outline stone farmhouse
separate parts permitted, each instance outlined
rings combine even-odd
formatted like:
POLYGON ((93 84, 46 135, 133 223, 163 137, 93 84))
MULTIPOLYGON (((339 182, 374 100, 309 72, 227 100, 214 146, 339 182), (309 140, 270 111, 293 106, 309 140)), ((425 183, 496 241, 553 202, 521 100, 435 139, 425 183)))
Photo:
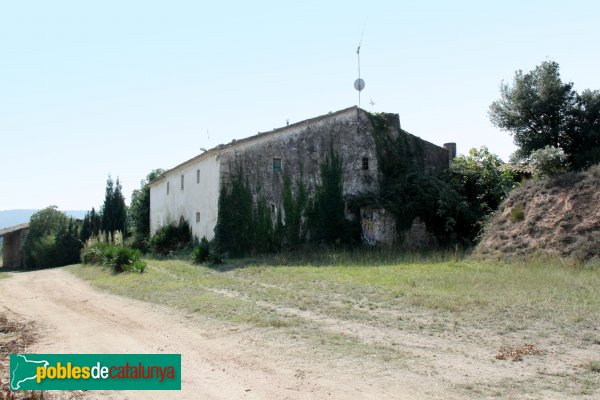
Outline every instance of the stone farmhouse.
MULTIPOLYGON (((350 195, 378 191, 379 173, 374 128, 367 112, 357 107, 345 109, 262 133, 213 148, 167 171, 150 184, 150 225, 152 234, 163 226, 185 220, 190 224, 193 234, 199 238, 213 239, 218 213, 218 200, 220 188, 228 183, 230 174, 235 165, 241 165, 255 194, 260 190, 260 194, 270 205, 273 217, 282 209, 283 174, 287 174, 294 179, 302 179, 310 194, 319 178, 320 166, 332 146, 342 159, 344 190, 345 194, 350 195)), ((382 209, 361 210, 361 221, 363 228, 363 237, 370 242, 391 242, 396 237, 394 218, 382 209)), ((455 155, 455 145, 450 143, 440 147, 409 134, 411 140, 422 148, 426 173, 434 174, 448 167, 450 158, 455 155)), ((399 116, 395 114, 386 114, 389 124, 389 135, 397 135, 400 129, 399 116)))

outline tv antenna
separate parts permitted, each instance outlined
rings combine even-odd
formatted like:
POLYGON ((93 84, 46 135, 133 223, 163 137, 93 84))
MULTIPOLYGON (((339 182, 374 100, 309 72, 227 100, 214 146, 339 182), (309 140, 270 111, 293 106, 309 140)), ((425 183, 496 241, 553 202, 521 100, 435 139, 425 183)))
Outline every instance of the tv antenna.
POLYGON ((354 87, 358 92, 358 106, 360 109, 361 101, 361 92, 364 88, 365 86, 365 82, 360 76, 360 50, 362 43, 365 29, 366 25, 366 21, 365 21, 358 46, 356 52, 358 60, 358 77, 359 78, 354 81, 354 87))

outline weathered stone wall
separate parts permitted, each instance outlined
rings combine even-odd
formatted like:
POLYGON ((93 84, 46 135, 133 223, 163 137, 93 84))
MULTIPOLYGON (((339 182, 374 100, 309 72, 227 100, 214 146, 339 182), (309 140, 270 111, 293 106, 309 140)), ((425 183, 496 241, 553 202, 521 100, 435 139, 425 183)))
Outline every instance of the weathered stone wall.
POLYGON ((376 140, 381 148, 378 151, 379 155, 389 160, 399 157, 398 152, 403 152, 408 159, 398 159, 398 164, 410 168, 413 172, 417 169, 421 172, 430 175, 436 175, 448 168, 450 159, 448 150, 444 148, 424 140, 401 129, 398 114, 388 113, 380 113, 374 115, 372 120, 376 126, 369 129, 380 139, 376 140))
POLYGON ((23 256, 21 248, 21 245, 24 240, 27 233, 28 229, 21 229, 4 235, 3 248, 3 260, 2 267, 23 267, 23 256))
POLYGON ((375 145, 367 113, 353 106, 352 108, 263 134, 241 141, 236 142, 221 151, 220 157, 222 182, 227 183, 232 169, 241 164, 256 197, 261 196, 277 208, 281 208, 283 179, 285 174, 290 175, 294 187, 296 182, 301 178, 310 194, 319 180, 320 166, 325 160, 332 144, 334 150, 342 159, 344 190, 345 194, 357 194, 363 192, 376 191, 378 187, 378 171, 375 145), (281 171, 274 170, 274 159, 281 159, 281 171), (363 159, 367 159, 368 169, 363 169, 363 159))
POLYGON ((425 169, 424 172, 429 175, 436 175, 447 169, 449 165, 449 153, 447 149, 434 144, 419 138, 413 135, 409 134, 413 139, 415 141, 419 141, 423 149, 423 164, 425 169))

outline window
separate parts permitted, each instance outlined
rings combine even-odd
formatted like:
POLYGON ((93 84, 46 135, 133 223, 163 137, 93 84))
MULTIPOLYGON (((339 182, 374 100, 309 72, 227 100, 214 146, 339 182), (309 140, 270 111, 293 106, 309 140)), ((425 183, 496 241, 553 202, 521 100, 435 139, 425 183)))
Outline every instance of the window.
POLYGON ((200 171, 199 168, 196 172, 196 179, 198 185, 200 182, 200 171))
POLYGON ((200 212, 196 212, 196 222, 199 223, 200 221, 200 212))
POLYGON ((182 173, 181 178, 181 190, 184 190, 184 176, 182 173))
POLYGON ((362 160, 362 170, 369 170, 369 158, 367 157, 363 157, 362 160))
POLYGON ((169 194, 169 190, 170 186, 168 181, 167 183, 167 187, 166 188, 167 196, 169 194))
POLYGON ((276 206, 273 202, 271 205, 271 213, 274 214, 276 213, 276 206))
POLYGON ((281 158, 273 158, 273 171, 276 172, 281 172, 281 158))

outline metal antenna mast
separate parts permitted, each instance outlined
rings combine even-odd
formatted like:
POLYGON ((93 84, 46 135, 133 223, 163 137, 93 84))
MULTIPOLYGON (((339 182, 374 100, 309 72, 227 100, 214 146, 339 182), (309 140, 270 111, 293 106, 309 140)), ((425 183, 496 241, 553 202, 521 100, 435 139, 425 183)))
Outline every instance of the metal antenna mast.
POLYGON ((356 52, 358 60, 358 79, 356 79, 354 83, 354 87, 358 92, 358 106, 360 109, 361 103, 361 92, 364 88, 365 86, 365 82, 360 77, 360 50, 362 43, 364 32, 366 25, 366 21, 365 21, 358 46, 356 52))

